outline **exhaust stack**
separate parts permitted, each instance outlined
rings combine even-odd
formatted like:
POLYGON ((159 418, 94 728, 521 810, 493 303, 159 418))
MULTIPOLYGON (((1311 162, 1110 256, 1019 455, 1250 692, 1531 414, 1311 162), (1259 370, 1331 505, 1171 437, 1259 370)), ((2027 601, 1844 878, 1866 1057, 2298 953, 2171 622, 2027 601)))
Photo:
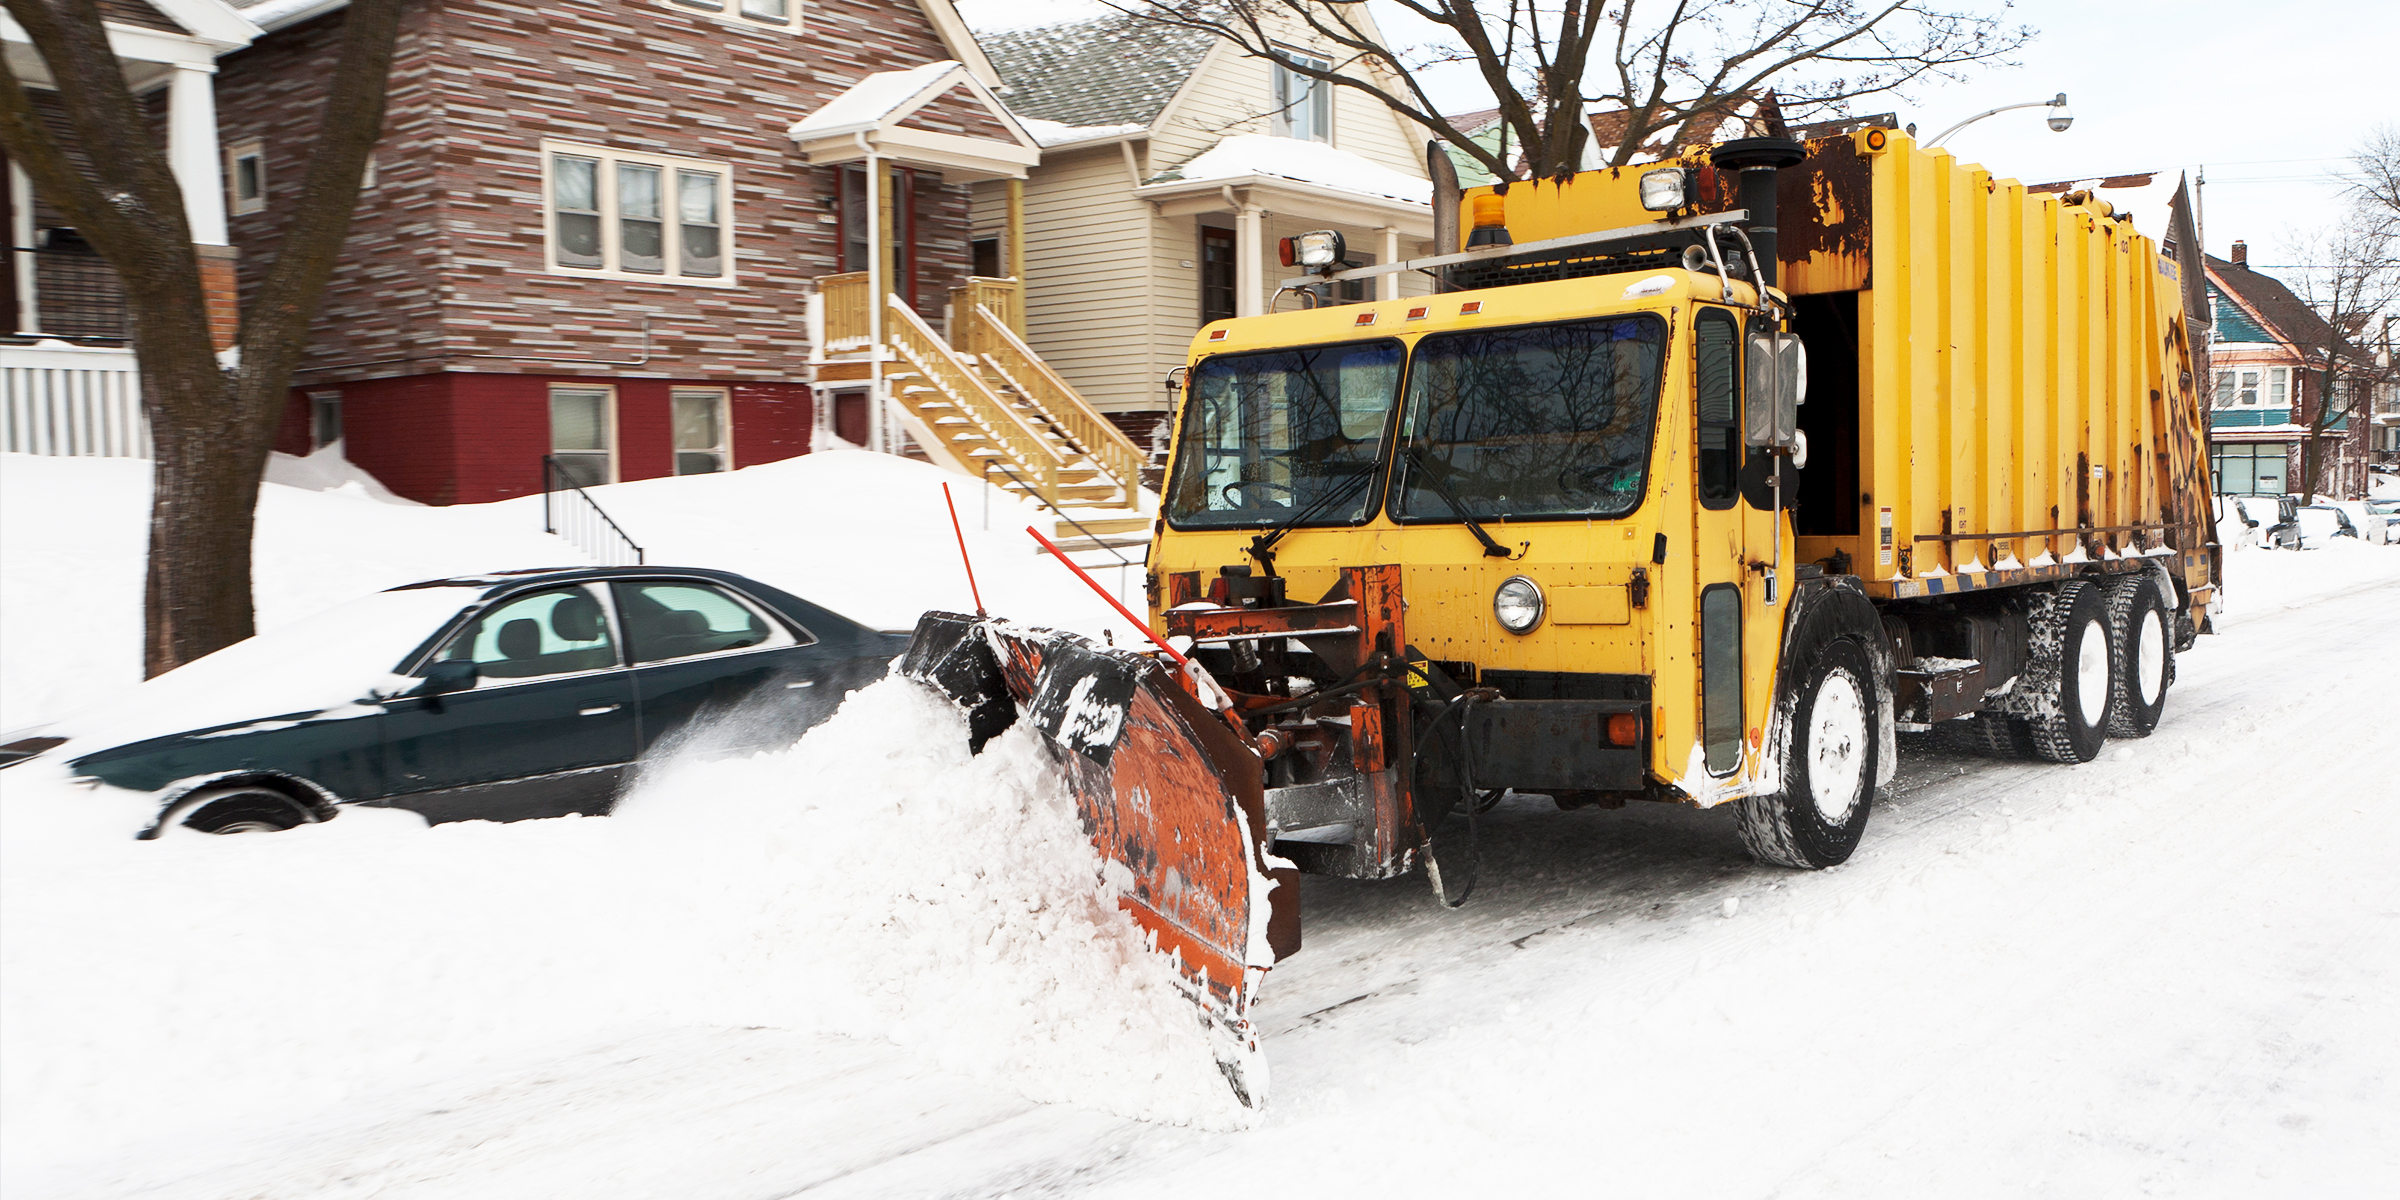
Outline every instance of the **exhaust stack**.
POLYGON ((1738 178, 1738 201, 1749 212, 1748 232, 1760 260, 1755 269, 1761 285, 1776 286, 1779 267, 1777 240, 1777 176, 1779 169, 1799 163, 1807 154, 1803 143, 1783 137, 1752 137, 1721 143, 1711 153, 1711 162, 1721 171, 1733 171, 1738 178))

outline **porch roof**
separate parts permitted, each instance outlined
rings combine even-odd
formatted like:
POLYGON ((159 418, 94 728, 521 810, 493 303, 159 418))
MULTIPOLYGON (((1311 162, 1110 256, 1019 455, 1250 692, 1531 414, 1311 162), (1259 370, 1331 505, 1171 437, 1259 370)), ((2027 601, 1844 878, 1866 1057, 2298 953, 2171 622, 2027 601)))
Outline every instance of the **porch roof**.
POLYGON ((905 69, 870 74, 788 128, 788 133, 812 165, 861 161, 870 156, 938 170, 957 183, 994 178, 1024 178, 1027 168, 1039 162, 1040 147, 986 86, 958 60, 943 60, 905 69), (1009 138, 970 137, 911 127, 906 122, 921 109, 952 90, 963 90, 972 102, 988 113, 1009 138))
POLYGON ((1426 237, 1432 230, 1431 183, 1324 144, 1263 135, 1246 134, 1225 138, 1203 153, 1135 189, 1135 196, 1151 201, 1162 216, 1239 211, 1245 204, 1280 213, 1351 224, 1395 227, 1426 237))

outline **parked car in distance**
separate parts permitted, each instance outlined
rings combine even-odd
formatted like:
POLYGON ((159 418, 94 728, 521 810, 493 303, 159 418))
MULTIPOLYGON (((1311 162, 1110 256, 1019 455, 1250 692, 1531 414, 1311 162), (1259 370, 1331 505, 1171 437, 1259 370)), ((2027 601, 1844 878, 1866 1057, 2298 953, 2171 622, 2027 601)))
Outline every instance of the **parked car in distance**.
POLYGON ((2400 499, 2371 499, 2363 502, 2368 514, 2382 519, 2386 527, 2385 544, 2400 543, 2400 499))
POLYGON ((2298 549, 2322 549, 2339 537, 2359 538, 2359 534, 2348 514, 2326 503, 2301 507, 2296 517, 2296 526, 2298 530, 2298 549))
POLYGON ((2228 498, 2241 517, 2255 532, 2256 544, 2271 548, 2297 548, 2297 535, 2291 519, 2296 509, 2295 503, 2287 498, 2268 496, 2237 496, 2228 498))
POLYGON ((2384 516, 2373 512, 2366 501, 2320 500, 2317 505, 2337 509, 2345 515, 2356 536, 2368 544, 2381 545, 2393 540, 2387 532, 2388 523, 2384 516))
POLYGON ((636 761, 668 739, 707 724, 713 748, 736 751, 785 745, 832 710, 843 691, 880 677, 908 639, 872 630, 773 587, 724 571, 652 567, 589 567, 508 572, 422 582, 367 596, 156 677, 109 704, 0 746, 0 764, 54 757, 81 779, 157 796, 157 814, 141 837, 178 825, 216 834, 280 830, 331 818, 346 804, 402 808, 434 821, 522 819, 609 812, 636 761))

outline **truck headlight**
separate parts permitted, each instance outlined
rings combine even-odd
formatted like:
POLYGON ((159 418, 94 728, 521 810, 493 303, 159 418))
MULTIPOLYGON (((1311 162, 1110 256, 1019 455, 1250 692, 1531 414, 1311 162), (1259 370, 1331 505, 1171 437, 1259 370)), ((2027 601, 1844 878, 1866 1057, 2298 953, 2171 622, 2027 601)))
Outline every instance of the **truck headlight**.
POLYGON ((1495 593, 1493 605, 1495 617, 1504 628, 1513 633, 1522 634, 1529 632, 1540 623, 1544 610, 1544 600, 1541 590, 1531 579, 1521 575, 1511 577, 1502 583, 1495 593))
POLYGON ((1671 168, 1646 172, 1639 179, 1639 197, 1643 208, 1652 211, 1669 211, 1684 207, 1687 203, 1689 172, 1683 168, 1671 168))

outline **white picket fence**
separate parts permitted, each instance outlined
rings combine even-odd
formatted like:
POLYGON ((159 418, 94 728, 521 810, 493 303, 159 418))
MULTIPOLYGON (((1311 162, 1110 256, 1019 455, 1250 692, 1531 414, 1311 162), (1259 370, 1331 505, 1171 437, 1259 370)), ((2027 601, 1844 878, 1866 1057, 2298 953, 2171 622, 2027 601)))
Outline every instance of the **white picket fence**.
POLYGON ((141 407, 138 377, 133 354, 125 349, 77 347, 55 342, 29 347, 0 347, 0 450, 15 453, 147 458, 152 454, 150 434, 141 407))

